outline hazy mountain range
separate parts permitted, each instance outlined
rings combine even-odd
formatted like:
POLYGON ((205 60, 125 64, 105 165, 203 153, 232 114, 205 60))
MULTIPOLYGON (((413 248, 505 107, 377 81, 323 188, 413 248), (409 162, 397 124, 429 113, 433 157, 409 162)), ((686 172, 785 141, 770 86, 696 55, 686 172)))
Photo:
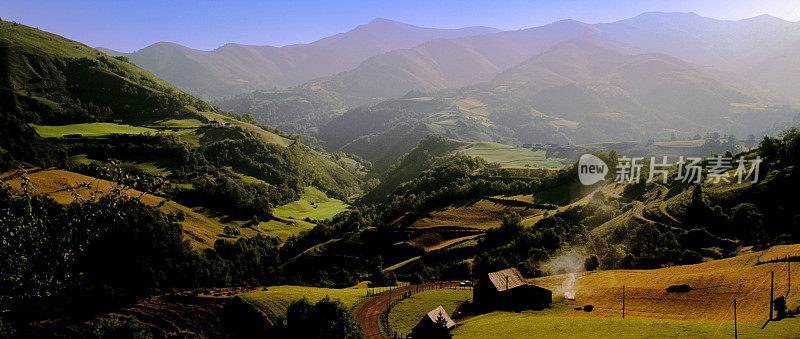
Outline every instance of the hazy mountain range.
POLYGON ((132 53, 121 53, 105 49, 100 50, 116 55, 128 56, 135 64, 150 71, 187 92, 205 98, 221 97, 259 89, 295 86, 315 78, 334 74, 354 68, 360 63, 371 56, 397 49, 409 48, 430 40, 494 33, 500 30, 486 27, 470 27, 458 29, 440 29, 419 27, 384 19, 376 19, 367 24, 359 26, 348 32, 338 34, 307 44, 298 44, 281 47, 228 44, 211 51, 196 50, 173 43, 161 42, 132 53))
POLYGON ((378 19, 349 31, 310 43, 280 47, 228 44, 212 51, 200 51, 170 43, 158 43, 133 53, 126 54, 100 49, 111 54, 128 56, 133 62, 192 94, 207 98, 216 98, 255 90, 296 86, 308 82, 325 87, 343 95, 362 98, 380 98, 397 97, 412 89, 431 90, 463 86, 482 82, 560 42, 574 38, 596 35, 648 52, 664 53, 703 67, 712 67, 715 75, 740 87, 779 101, 793 101, 797 88, 791 80, 800 74, 800 70, 791 64, 792 52, 800 48, 800 23, 789 22, 766 15, 735 21, 706 18, 693 13, 659 13, 655 12, 616 22, 591 25, 569 20, 522 30, 501 32, 496 29, 481 27, 454 29, 423 28, 383 19, 378 19))
POLYGON ((480 27, 451 30, 422 28, 380 19, 347 32, 309 44, 281 47, 227 45, 208 53, 162 42, 128 55, 133 62, 188 92, 208 98, 240 93, 211 103, 238 113, 252 112, 257 120, 284 130, 316 138, 331 151, 341 150, 361 155, 379 166, 388 166, 428 134, 438 134, 464 141, 490 140, 507 143, 544 142, 579 143, 660 138, 713 131, 741 135, 765 131, 775 124, 790 121, 798 112, 784 104, 798 104, 800 69, 793 58, 800 49, 800 25, 766 15, 737 21, 709 19, 693 13, 645 13, 636 17, 611 23, 587 24, 569 19, 518 31, 501 31, 480 27), (401 100, 379 101, 406 96, 401 100), (413 90, 427 93, 406 94, 413 90))

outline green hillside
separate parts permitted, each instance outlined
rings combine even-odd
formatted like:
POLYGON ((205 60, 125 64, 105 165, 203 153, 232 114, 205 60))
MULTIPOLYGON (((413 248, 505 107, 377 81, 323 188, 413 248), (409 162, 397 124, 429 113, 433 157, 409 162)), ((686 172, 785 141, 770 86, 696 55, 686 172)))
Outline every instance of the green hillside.
POLYGON ((365 195, 363 200, 367 202, 380 202, 384 199, 398 186, 403 183, 413 179, 423 172, 436 166, 447 160, 454 155, 457 148, 464 144, 457 141, 447 139, 439 135, 430 135, 420 141, 416 147, 398 159, 383 177, 380 177, 380 182, 365 195))
POLYGON ((128 62, 125 57, 112 57, 85 45, 40 30, 16 23, 4 21, 0 23, 0 67, 3 71, 0 80, 0 86, 5 93, 1 108, 5 111, 18 112, 24 115, 27 121, 43 124, 62 124, 72 122, 107 121, 118 119, 137 122, 189 113, 191 109, 203 111, 214 110, 211 106, 180 91, 160 79, 128 62))
MULTIPOLYGON (((3 70, 0 82, 3 126, 0 167, 4 170, 22 165, 55 167, 111 181, 129 180, 134 187, 148 193, 171 198, 191 207, 210 208, 209 214, 242 225, 255 220, 269 222, 272 208, 299 200, 307 188, 315 187, 334 199, 347 200, 360 193, 361 175, 350 165, 347 170, 338 163, 346 161, 313 149, 277 130, 241 116, 222 111, 179 90, 127 61, 126 57, 112 57, 74 41, 30 27, 10 22, 0 22, 0 66, 3 70), (210 121, 229 124, 223 127, 210 125, 210 121)), ((337 207, 318 217, 327 217, 338 211, 337 207)), ((289 234, 299 233, 290 229, 289 234)))

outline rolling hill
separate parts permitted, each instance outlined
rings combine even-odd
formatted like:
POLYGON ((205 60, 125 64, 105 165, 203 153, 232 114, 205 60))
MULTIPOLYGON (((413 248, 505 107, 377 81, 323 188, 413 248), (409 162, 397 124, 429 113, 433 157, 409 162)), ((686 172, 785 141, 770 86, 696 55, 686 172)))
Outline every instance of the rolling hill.
POLYGON ((185 91, 203 98, 218 98, 266 88, 296 86, 315 78, 331 75, 353 68, 369 57, 396 49, 409 48, 430 40, 493 33, 499 30, 486 27, 470 27, 458 29, 440 29, 419 27, 384 19, 376 19, 367 24, 359 26, 350 31, 329 37, 307 44, 288 45, 283 47, 242 45, 230 43, 211 51, 196 50, 173 43, 161 42, 129 54, 115 53, 127 56, 137 65, 150 71, 185 91))
MULTIPOLYGON (((91 178, 135 181, 132 185, 155 196, 179 200, 182 206, 190 205, 195 212, 174 206, 169 212, 182 211, 193 220, 186 228, 202 246, 210 247, 228 225, 241 226, 260 216, 252 229, 243 230, 244 235, 253 236, 261 226, 287 237, 312 227, 310 223, 297 220, 271 219, 270 209, 301 199, 307 188, 315 187, 322 191, 317 195, 348 200, 360 193, 361 177, 358 167, 342 156, 337 158, 309 147, 277 130, 219 109, 189 95, 127 61, 126 57, 112 57, 74 41, 16 23, 0 22, 0 51, 5 57, 0 60, 0 66, 10 72, 2 74, 3 92, 0 104, 4 121, 0 157, 0 168, 7 170, 18 167, 54 167, 70 171, 68 176, 91 178), (109 174, 105 169, 110 164, 126 175, 109 174)), ((345 209, 344 204, 332 204, 331 210, 345 209)))
POLYGON ((355 98, 364 101, 379 98, 394 98, 399 97, 411 90, 431 91, 454 87, 460 87, 489 80, 500 72, 544 51, 558 43, 575 38, 595 34, 596 30, 589 25, 570 20, 564 20, 549 25, 521 30, 450 39, 440 39, 431 41, 409 49, 401 49, 367 59, 356 68, 330 77, 317 80, 310 83, 349 98, 355 98))
MULTIPOLYGON (((615 114, 627 113, 646 122, 662 120, 671 125, 674 117, 660 117, 664 105, 673 105, 671 113, 693 117, 696 112, 715 115, 717 121, 704 121, 702 125, 720 126, 718 131, 738 134, 761 133, 795 113, 775 111, 786 110, 770 104, 796 103, 793 94, 796 69, 792 62, 794 47, 800 39, 800 25, 767 16, 734 21, 710 19, 691 13, 645 13, 636 17, 615 22, 590 25, 570 20, 522 30, 428 41, 412 48, 394 50, 368 58, 354 68, 337 74, 312 80, 295 88, 250 93, 215 102, 226 109, 241 113, 253 112, 259 121, 280 126, 305 135, 313 135, 321 125, 356 106, 402 96, 413 90, 432 92, 515 78, 526 77, 538 86, 560 87, 535 96, 531 100, 552 100, 541 105, 574 105, 558 109, 580 110, 588 107, 578 105, 611 105, 611 111, 582 122, 590 127, 570 134, 577 121, 557 117, 515 131, 529 136, 547 134, 546 142, 567 143, 577 135, 580 142, 593 141, 610 134, 625 139, 642 139, 636 123, 615 114), (616 61, 593 59, 605 56, 585 50, 569 52, 562 44, 572 40, 600 41, 616 61), (631 67, 627 74, 596 74, 576 63, 592 60, 596 71, 631 67), (659 75, 661 83, 652 83, 648 72, 673 73, 659 75), (638 61, 630 60, 623 66, 621 55, 641 55, 638 61), (743 105, 731 110, 723 108, 731 102, 743 105), (556 67, 532 73, 533 67, 556 67), (582 98, 573 102, 563 100, 562 96, 582 98), (547 63, 548 56, 554 63, 535 65, 537 61, 547 63), (621 127, 614 131, 595 130, 621 127), (632 88, 640 85, 641 89, 634 93, 632 88), (620 92, 621 80, 627 83, 620 92)), ((538 111, 519 112, 516 102, 507 105, 508 98, 503 96, 502 101, 476 103, 495 109, 504 115, 529 115, 528 120, 541 119, 538 111)), ((496 91, 530 96, 529 90, 501 88, 496 91)), ((677 117, 680 127, 697 126, 697 122, 677 117)), ((451 90, 439 95, 452 96, 455 90, 451 90)))
MULTIPOLYGON (((644 335, 665 337, 682 336, 709 337, 719 335, 732 336, 734 331, 733 317, 733 298, 737 300, 738 334, 743 336, 766 337, 796 337, 798 333, 797 318, 766 322, 769 316, 769 288, 770 272, 775 271, 775 295, 787 294, 787 262, 760 264, 756 262, 797 254, 798 245, 774 247, 764 251, 750 252, 731 258, 698 264, 650 270, 607 270, 580 274, 575 286, 577 292, 574 301, 565 300, 554 292, 554 300, 558 300, 551 309, 542 311, 506 312, 493 312, 468 318, 453 332, 454 337, 499 336, 527 337, 531 334, 559 337, 569 337, 586 334, 632 338, 644 335), (672 293, 665 291, 669 286, 687 284, 693 289, 686 293, 672 293), (622 320, 622 285, 626 291, 626 313, 622 320), (591 304, 594 308, 591 313, 573 308, 591 304)), ((566 275, 557 275, 531 279, 533 283, 559 292, 566 275)), ((797 293, 790 291, 788 305, 798 305, 797 293)), ((792 270, 793 280, 797 279, 797 270, 792 270)))
POLYGON ((775 123, 790 121, 799 111, 788 107, 769 105, 716 77, 700 67, 664 54, 644 53, 640 50, 595 36, 557 43, 543 52, 500 73, 490 81, 466 87, 429 93, 411 92, 399 99, 386 100, 377 104, 350 109, 320 128, 317 135, 329 150, 340 150, 361 156, 375 163, 379 170, 410 149, 426 135, 434 133, 465 142, 490 141, 508 144, 539 143, 578 144, 601 142, 664 139, 673 134, 687 137, 697 133, 715 132, 740 135, 755 134, 768 129, 775 123))
POLYGON ((172 116, 178 116, 196 111, 214 111, 211 106, 178 90, 171 85, 121 58, 114 58, 87 46, 50 33, 16 23, 0 21, 0 67, 3 71, 0 82, 3 93, 0 109, 7 112, 19 113, 31 122, 58 124, 81 121, 122 119, 132 121, 143 121, 172 116))

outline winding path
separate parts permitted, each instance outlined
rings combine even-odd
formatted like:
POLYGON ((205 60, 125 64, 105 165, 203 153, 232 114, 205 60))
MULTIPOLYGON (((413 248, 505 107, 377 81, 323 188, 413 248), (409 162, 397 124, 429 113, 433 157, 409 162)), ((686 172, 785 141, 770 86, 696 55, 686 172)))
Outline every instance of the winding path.
POLYGON ((638 200, 634 202, 638 203, 637 204, 637 206, 634 211, 634 215, 635 217, 644 221, 653 222, 643 216, 643 211, 645 206, 643 202, 638 200))
MULTIPOLYGON (((379 294, 363 303, 354 310, 355 320, 361 326, 366 338, 377 339, 384 338, 380 329, 380 316, 385 310, 390 300, 399 300, 404 293, 416 291, 417 285, 411 285, 409 286, 401 287, 379 294)), ((453 282, 446 282, 441 285, 444 288, 452 288, 458 285, 453 282)), ((420 289, 424 287, 429 289, 434 286, 439 286, 440 283, 429 283, 431 284, 419 285, 420 289)))

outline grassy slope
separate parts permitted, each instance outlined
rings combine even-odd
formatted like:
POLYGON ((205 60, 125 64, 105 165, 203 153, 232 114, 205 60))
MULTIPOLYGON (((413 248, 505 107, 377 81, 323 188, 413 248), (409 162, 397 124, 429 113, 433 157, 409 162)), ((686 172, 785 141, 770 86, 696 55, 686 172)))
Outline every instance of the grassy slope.
MULTIPOLYGON (((311 229, 314 225, 303 221, 284 222, 275 220, 265 221, 254 227, 254 229, 240 227, 248 221, 229 220, 225 215, 218 215, 201 208, 190 208, 171 201, 167 201, 159 208, 165 213, 184 212, 185 220, 181 223, 186 238, 195 249, 211 248, 217 239, 223 238, 224 226, 229 225, 240 229, 242 237, 249 237, 260 233, 270 236, 275 236, 285 239, 292 235, 296 235, 305 230, 311 229)), ((65 189, 65 185, 77 186, 83 183, 90 183, 92 188, 83 188, 73 191, 78 197, 86 198, 92 193, 97 192, 101 194, 108 191, 115 185, 111 182, 71 172, 60 170, 31 171, 28 176, 36 190, 51 197, 60 203, 66 204, 75 200, 73 193, 65 189)), ((129 189, 128 195, 140 197, 143 203, 152 206, 158 206, 165 199, 160 197, 129 189)), ((0 181, 16 189, 20 189, 20 180, 12 171, 0 175, 0 181)))
POLYGON ((95 137, 106 136, 112 134, 140 134, 148 132, 155 132, 156 130, 144 127, 135 126, 112 123, 97 122, 95 123, 85 123, 55 126, 35 126, 36 132, 41 136, 46 138, 51 137, 62 137, 69 134, 79 134, 84 137, 95 137))
POLYGON ((544 211, 540 209, 512 204, 505 204, 500 200, 491 201, 482 199, 474 202, 473 201, 456 203, 444 209, 431 212, 426 216, 416 220, 409 226, 413 228, 427 228, 445 226, 456 226, 480 229, 485 229, 500 226, 502 217, 504 213, 515 212, 524 217, 529 217, 543 213, 544 211))
POLYGON ((465 290, 442 289, 427 291, 415 294, 394 306, 389 314, 389 321, 392 331, 403 333, 410 333, 412 328, 417 324, 422 317, 430 311, 439 306, 443 307, 449 316, 452 316, 457 306, 462 303, 472 299, 472 290, 465 290))
POLYGON ((276 216, 284 218, 302 219, 307 218, 314 220, 326 219, 332 217, 337 214, 348 209, 350 206, 338 199, 329 198, 324 192, 312 187, 307 187, 301 199, 282 206, 276 207, 273 212, 276 216))
MULTIPOLYGON (((534 312, 526 311, 521 313, 505 312, 494 312, 469 319, 452 331, 454 338, 538 338, 544 336, 551 338, 603 337, 626 338, 653 338, 676 337, 688 338, 733 337, 734 333, 733 322, 643 319, 599 318, 576 316, 537 316, 534 312)), ((772 323, 762 330, 763 321, 739 321, 738 326, 738 334, 743 337, 774 338, 795 338, 799 335, 800 319, 795 318, 772 323)))
MULTIPOLYGON (((800 319, 795 318, 770 323, 762 330, 769 313, 769 272, 775 271, 775 296, 785 294, 787 290, 787 263, 755 265, 758 256, 763 261, 798 254, 800 245, 776 246, 764 252, 748 253, 736 257, 694 265, 678 266, 653 270, 620 270, 583 273, 576 283, 576 301, 559 301, 550 309, 542 312, 528 311, 520 313, 494 312, 465 320, 453 333, 457 337, 536 337, 544 335, 550 337, 594 336, 635 337, 709 337, 715 335, 729 338, 733 333, 733 320, 732 300, 736 298, 740 335, 759 337, 800 337, 800 319), (666 287, 686 283, 694 289, 687 293, 666 293, 666 287), (621 319, 621 288, 626 286, 626 319, 621 319), (596 308, 591 313, 575 311, 571 308, 589 304, 596 308)), ((556 294, 565 276, 549 276, 533 279, 534 283, 552 289, 556 294)), ((789 293, 788 306, 793 307, 800 305, 800 296, 793 290, 789 293)), ((800 281, 800 268, 794 268, 792 274, 793 281, 800 281)))
POLYGON ((114 112, 114 117, 138 120, 149 120, 159 116, 163 117, 191 112, 189 107, 210 110, 211 106, 182 92, 148 72, 130 63, 110 57, 90 47, 54 34, 23 25, 2 21, 0 25, 0 51, 2 66, 8 70, 8 75, 0 80, 18 96, 18 100, 30 109, 41 109, 60 110, 65 101, 61 98, 80 99, 84 105, 91 102, 99 106, 109 106, 114 112), (60 92, 66 96, 53 95, 60 92))
POLYGON ((306 297, 310 302, 314 303, 322 299, 327 296, 333 299, 339 299, 346 307, 351 308, 356 305, 361 297, 365 297, 368 291, 382 291, 383 289, 352 288, 348 289, 333 289, 312 287, 296 286, 271 286, 264 290, 246 293, 241 295, 241 297, 265 313, 270 320, 274 321, 285 317, 287 307, 293 302, 306 297))
POLYGON ((568 165, 566 159, 558 158, 546 158, 546 151, 542 150, 533 151, 529 149, 490 142, 478 142, 472 144, 460 151, 464 155, 484 158, 488 162, 494 162, 499 163, 504 167, 520 167, 525 166, 545 168, 560 168, 568 165))

